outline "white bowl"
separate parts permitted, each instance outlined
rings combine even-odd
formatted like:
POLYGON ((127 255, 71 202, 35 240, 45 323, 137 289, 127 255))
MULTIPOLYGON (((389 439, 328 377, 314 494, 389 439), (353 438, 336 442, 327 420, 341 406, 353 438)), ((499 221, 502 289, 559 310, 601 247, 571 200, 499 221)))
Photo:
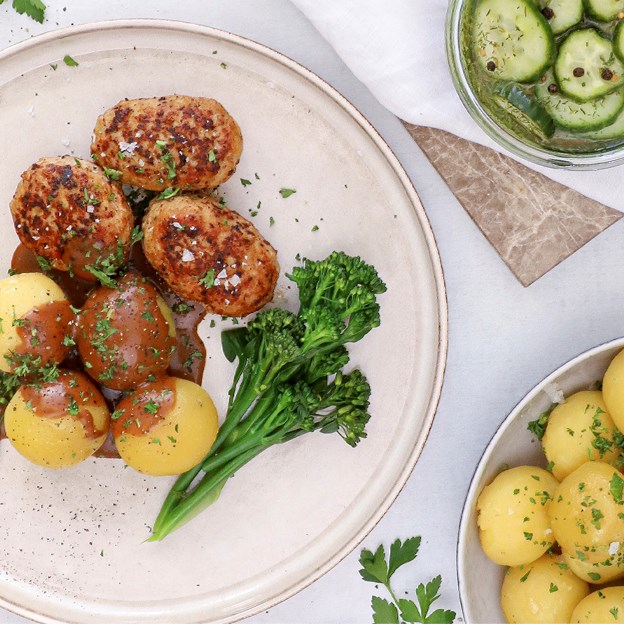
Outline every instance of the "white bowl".
POLYGON ((602 377, 613 357, 624 348, 624 338, 619 338, 593 348, 577 356, 557 369, 531 390, 502 423, 487 446, 478 464, 470 485, 461 518, 457 551, 458 579, 461 606, 466 624, 500 623, 505 621, 500 605, 500 593, 505 567, 494 564, 484 554, 480 545, 477 526, 476 502, 480 493, 504 467, 523 465, 547 466, 541 446, 527 429, 528 423, 551 406, 558 392, 566 396, 583 389, 591 389, 602 377))

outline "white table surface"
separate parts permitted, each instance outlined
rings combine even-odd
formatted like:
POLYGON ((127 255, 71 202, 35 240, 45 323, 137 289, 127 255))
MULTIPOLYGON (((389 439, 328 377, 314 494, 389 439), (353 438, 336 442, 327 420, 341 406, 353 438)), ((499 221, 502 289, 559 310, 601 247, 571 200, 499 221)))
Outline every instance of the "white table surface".
MULTIPOLYGON (((398 121, 373 98, 289 0, 188 0, 175 2, 160 0, 108 0, 104 3, 81 0, 48 0, 47 20, 42 26, 12 10, 7 0, 0 8, 0 45, 7 46, 55 28, 101 20, 134 17, 174 19, 225 29, 266 44, 310 68, 352 101, 381 133, 408 172, 421 198, 437 239, 445 273, 449 310, 449 346, 446 377, 438 412, 425 449, 406 487, 376 528, 365 539, 362 546, 373 549, 381 542, 387 545, 397 537, 423 536, 419 559, 397 577, 397 590, 412 592, 417 584, 441 573, 443 577, 441 606, 456 610, 461 618, 456 579, 455 551, 460 514, 470 478, 482 451, 499 423, 532 386, 563 362, 582 351, 624 333, 624 221, 614 225, 530 287, 523 288, 504 265, 398 121)), ((358 577, 360 546, 332 570, 303 591, 270 610, 246 620, 251 624, 361 624, 372 621, 370 599, 376 589, 358 577)), ((0 624, 24 624, 27 620, 0 610, 0 624)))

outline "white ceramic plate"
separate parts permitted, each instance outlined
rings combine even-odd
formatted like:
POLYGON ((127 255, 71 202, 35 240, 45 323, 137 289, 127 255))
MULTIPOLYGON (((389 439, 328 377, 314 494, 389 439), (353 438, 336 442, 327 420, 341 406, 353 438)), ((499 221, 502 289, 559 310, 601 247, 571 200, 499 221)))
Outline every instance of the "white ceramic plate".
POLYGON ((582 353, 557 369, 535 387, 516 407, 503 422, 486 448, 473 477, 466 500, 461 519, 457 551, 460 599, 466 624, 499 624, 505 621, 500 605, 500 591, 505 569, 491 562, 482 551, 479 541, 476 513, 476 501, 481 491, 505 466, 533 465, 545 467, 546 463, 541 447, 527 429, 528 423, 550 407, 556 394, 560 392, 567 396, 579 390, 588 389, 601 380, 610 362, 617 353, 624 348, 624 338, 619 338, 582 353))
MULTIPOLYGON (((359 255, 376 266, 389 288, 382 298, 382 325, 352 349, 352 362, 362 366, 373 388, 369 437, 353 450, 337 436, 309 435, 264 454, 229 482, 217 504, 161 543, 143 543, 171 481, 141 477, 115 460, 91 460, 69 471, 47 471, 28 464, 4 441, 0 446, 0 520, 4 537, 0 545, 0 605, 40 622, 127 624, 232 621, 273 605, 313 581, 351 551, 387 510, 411 472, 427 436, 439 396, 446 353, 446 302, 439 258, 426 215, 407 176, 387 146, 357 110, 318 77, 278 53, 234 35, 180 23, 135 21, 106 23, 58 31, 8 49, 0 55, 0 205, 6 208, 22 171, 41 156, 68 153, 86 157, 96 116, 121 99, 179 93, 219 99, 241 125, 246 146, 236 175, 221 188, 230 207, 248 215, 277 249, 283 271, 292 268, 296 254, 320 259, 336 248, 359 255), (283 186, 297 191, 286 200, 278 192, 283 186), (65 54, 76 59, 78 68, 63 64, 65 54), (239 178, 253 182, 243 187, 239 178)), ((209 352, 204 385, 223 409, 232 371, 220 352, 218 331, 207 322, 201 327, 209 352)), ((0 213, 2 237, 0 269, 6 271, 16 241, 7 208, 0 213)), ((295 291, 282 276, 276 298, 285 305, 294 302, 295 291)))

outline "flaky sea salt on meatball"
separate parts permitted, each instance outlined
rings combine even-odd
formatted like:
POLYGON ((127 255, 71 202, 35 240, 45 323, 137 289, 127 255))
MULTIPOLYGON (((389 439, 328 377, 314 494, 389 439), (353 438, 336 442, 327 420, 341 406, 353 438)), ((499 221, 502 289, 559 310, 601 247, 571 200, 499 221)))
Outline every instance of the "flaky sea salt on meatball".
POLYGON ((157 199, 152 201, 143 220, 143 247, 146 258, 174 292, 182 298, 202 303, 209 312, 227 316, 242 317, 258 310, 272 299, 279 272, 276 251, 252 224, 237 213, 222 206, 208 194, 178 195, 170 199, 157 199))
POLYGON ((102 169, 89 161, 67 156, 41 158, 23 173, 10 205, 16 231, 23 244, 35 254, 46 259, 53 268, 63 271, 70 271, 80 278, 95 281, 94 273, 90 269, 122 263, 129 251, 134 216, 119 185, 109 179, 102 169))

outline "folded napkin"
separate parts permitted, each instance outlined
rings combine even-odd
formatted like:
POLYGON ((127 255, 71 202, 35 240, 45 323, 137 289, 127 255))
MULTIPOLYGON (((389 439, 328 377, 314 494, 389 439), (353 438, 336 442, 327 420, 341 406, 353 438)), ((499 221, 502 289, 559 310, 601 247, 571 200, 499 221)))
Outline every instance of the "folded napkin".
MULTIPOLYGON (((291 0, 305 14, 341 57, 354 74, 366 85, 381 104, 404 121, 417 125, 438 128, 505 153, 511 155, 493 142, 474 122, 455 93, 445 56, 445 25, 447 4, 445 0, 291 0)), ((520 162, 554 180, 614 209, 624 212, 624 166, 590 172, 557 170, 520 162)))

